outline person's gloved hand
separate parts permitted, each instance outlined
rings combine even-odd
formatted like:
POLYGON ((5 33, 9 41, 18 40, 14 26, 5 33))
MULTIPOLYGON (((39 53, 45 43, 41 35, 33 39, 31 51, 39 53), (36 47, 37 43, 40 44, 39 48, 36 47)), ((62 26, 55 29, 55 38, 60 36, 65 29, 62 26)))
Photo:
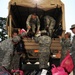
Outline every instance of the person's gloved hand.
POLYGON ((35 34, 35 37, 39 37, 41 34, 40 30, 39 32, 35 34))

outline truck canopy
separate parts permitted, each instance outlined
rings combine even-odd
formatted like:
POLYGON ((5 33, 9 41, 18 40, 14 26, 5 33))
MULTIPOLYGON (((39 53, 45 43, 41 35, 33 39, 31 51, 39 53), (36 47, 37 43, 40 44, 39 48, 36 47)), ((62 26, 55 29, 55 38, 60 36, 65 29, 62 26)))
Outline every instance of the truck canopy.
POLYGON ((39 16, 41 25, 41 29, 43 29, 44 26, 43 17, 46 15, 52 16, 56 21, 56 24, 54 29, 56 30, 59 29, 60 25, 63 31, 65 31, 65 17, 64 8, 64 4, 60 1, 62 0, 10 0, 9 4, 9 8, 8 19, 7 24, 8 30, 10 33, 9 33, 11 37, 11 33, 13 29, 14 28, 22 28, 26 29, 26 22, 28 15, 33 13, 34 12, 39 16))
MULTIPOLYGON (((62 0, 10 0, 9 4, 9 8, 7 22, 7 28, 9 37, 11 37, 12 30, 15 29, 22 28, 26 29, 26 23, 27 17, 31 14, 35 12, 38 16, 40 20, 41 30, 44 28, 44 16, 48 15, 52 17, 56 20, 56 24, 55 25, 53 34, 52 43, 50 47, 52 53, 58 56, 60 57, 57 57, 57 58, 61 57, 59 55, 60 55, 59 51, 60 52, 62 47, 61 46, 60 41, 58 37, 58 35, 64 35, 65 29, 65 13, 64 4, 60 1, 62 0)), ((26 38, 24 39, 25 47, 28 53, 32 54, 32 57, 31 56, 29 57, 34 58, 37 57, 38 59, 38 52, 34 53, 36 52, 33 51, 38 49, 38 45, 39 44, 35 43, 35 41, 30 38, 31 39, 26 38)))

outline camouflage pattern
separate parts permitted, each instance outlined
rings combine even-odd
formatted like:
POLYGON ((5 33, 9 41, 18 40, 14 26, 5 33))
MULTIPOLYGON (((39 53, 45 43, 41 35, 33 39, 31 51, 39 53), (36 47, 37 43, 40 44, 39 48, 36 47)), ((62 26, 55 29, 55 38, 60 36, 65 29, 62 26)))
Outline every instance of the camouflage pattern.
POLYGON ((23 37, 27 36, 27 32, 23 32, 19 35, 22 37, 23 37))
POLYGON ((68 37, 68 39, 62 38, 60 41, 62 47, 61 54, 60 62, 64 59, 68 51, 69 50, 70 50, 71 45, 71 41, 68 37))
POLYGON ((75 75, 75 36, 74 34, 72 42, 71 53, 73 55, 71 55, 73 59, 74 64, 73 75, 75 75))
POLYGON ((0 47, 0 66, 2 66, 2 62, 5 54, 6 52, 7 51, 3 51, 0 47))
POLYGON ((13 37, 12 40, 14 43, 18 43, 21 39, 19 35, 18 37, 17 35, 13 37))
POLYGON ((38 16, 34 19, 31 18, 31 15, 29 15, 26 22, 28 28, 28 26, 30 26, 32 30, 32 33, 33 31, 35 34, 36 26, 38 31, 40 28, 40 21, 38 17, 38 16))
POLYGON ((49 60, 50 52, 51 39, 49 36, 44 35, 42 36, 37 37, 33 38, 35 39, 35 42, 39 43, 39 64, 40 62, 39 66, 40 70, 42 68, 48 68, 48 65, 47 64, 49 60))
POLYGON ((44 19, 45 29, 49 32, 49 36, 52 36, 53 29, 55 25, 56 22, 53 17, 49 16, 45 16, 44 19))
POLYGON ((6 67, 4 68, 8 68, 10 64, 11 58, 11 56, 13 52, 13 45, 12 40, 13 39, 9 38, 5 40, 0 43, 0 50, 2 53, 0 55, 0 65, 6 67))
POLYGON ((19 69, 19 67, 20 55, 18 55, 17 51, 15 55, 14 53, 14 56, 12 58, 11 65, 10 63, 9 69, 15 69, 13 70, 18 69, 19 69))

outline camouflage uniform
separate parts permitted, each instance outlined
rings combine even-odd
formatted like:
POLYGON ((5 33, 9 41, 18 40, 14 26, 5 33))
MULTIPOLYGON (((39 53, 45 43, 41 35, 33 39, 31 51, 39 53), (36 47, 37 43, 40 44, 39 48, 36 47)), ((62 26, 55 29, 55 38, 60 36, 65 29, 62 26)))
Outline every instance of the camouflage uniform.
POLYGON ((50 54, 50 50, 51 38, 49 36, 43 35, 44 36, 35 37, 35 42, 39 43, 39 64, 40 62, 39 67, 40 69, 44 68, 48 68, 47 62, 48 64, 50 54))
POLYGON ((29 15, 26 22, 28 28, 28 26, 30 26, 32 30, 32 32, 36 33, 35 32, 37 28, 38 31, 40 28, 40 22, 38 16, 34 19, 31 18, 32 15, 29 15))
POLYGON ((14 44, 16 43, 20 41, 20 37, 18 36, 14 36, 13 38, 9 38, 5 40, 0 43, 0 48, 2 53, 1 53, 0 57, 1 61, 0 59, 0 65, 6 67, 4 68, 10 69, 11 62, 13 57, 13 52, 14 44), (13 42, 12 43, 12 41, 13 41, 13 42), (4 54, 4 55, 3 56, 3 54, 4 54), (2 55, 2 56, 1 57, 1 55, 2 55), (3 59, 2 60, 2 58, 3 58, 3 59), (15 43, 14 43, 14 42, 15 42, 15 43))
POLYGON ((44 19, 45 29, 49 32, 49 36, 52 36, 53 29, 55 25, 56 22, 53 17, 47 16, 45 16, 44 19))
POLYGON ((13 52, 13 45, 12 40, 13 39, 9 38, 5 40, 0 43, 1 54, 0 57, 0 65, 6 67, 4 68, 8 68, 10 64, 11 56, 13 52))
POLYGON ((73 37, 71 50, 72 55, 71 55, 73 59, 74 64, 73 75, 75 75, 75 34, 73 37))
POLYGON ((71 41, 69 37, 68 39, 62 38, 60 41, 62 47, 61 56, 60 62, 64 59, 68 51, 69 50, 70 50, 71 45, 71 41))
POLYGON ((18 69, 19 69, 20 56, 20 55, 17 54, 17 51, 15 55, 14 53, 14 57, 13 55, 11 62, 9 66, 9 69, 15 69, 13 70, 18 69))

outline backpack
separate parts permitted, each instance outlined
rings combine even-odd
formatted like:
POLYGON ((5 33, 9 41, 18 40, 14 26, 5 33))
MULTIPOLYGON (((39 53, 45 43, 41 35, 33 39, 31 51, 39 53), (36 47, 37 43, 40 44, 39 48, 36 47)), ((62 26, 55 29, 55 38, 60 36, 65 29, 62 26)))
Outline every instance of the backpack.
POLYGON ((68 73, 69 72, 70 73, 73 69, 74 68, 74 64, 71 56, 69 52, 67 55, 62 61, 60 65, 62 67, 66 69, 68 73))
POLYGON ((53 75, 68 75, 67 71, 66 73, 63 67, 60 66, 56 67, 53 63, 52 66, 53 66, 51 70, 52 74, 53 75))
POLYGON ((11 75, 4 67, 0 66, 0 75, 11 75))

